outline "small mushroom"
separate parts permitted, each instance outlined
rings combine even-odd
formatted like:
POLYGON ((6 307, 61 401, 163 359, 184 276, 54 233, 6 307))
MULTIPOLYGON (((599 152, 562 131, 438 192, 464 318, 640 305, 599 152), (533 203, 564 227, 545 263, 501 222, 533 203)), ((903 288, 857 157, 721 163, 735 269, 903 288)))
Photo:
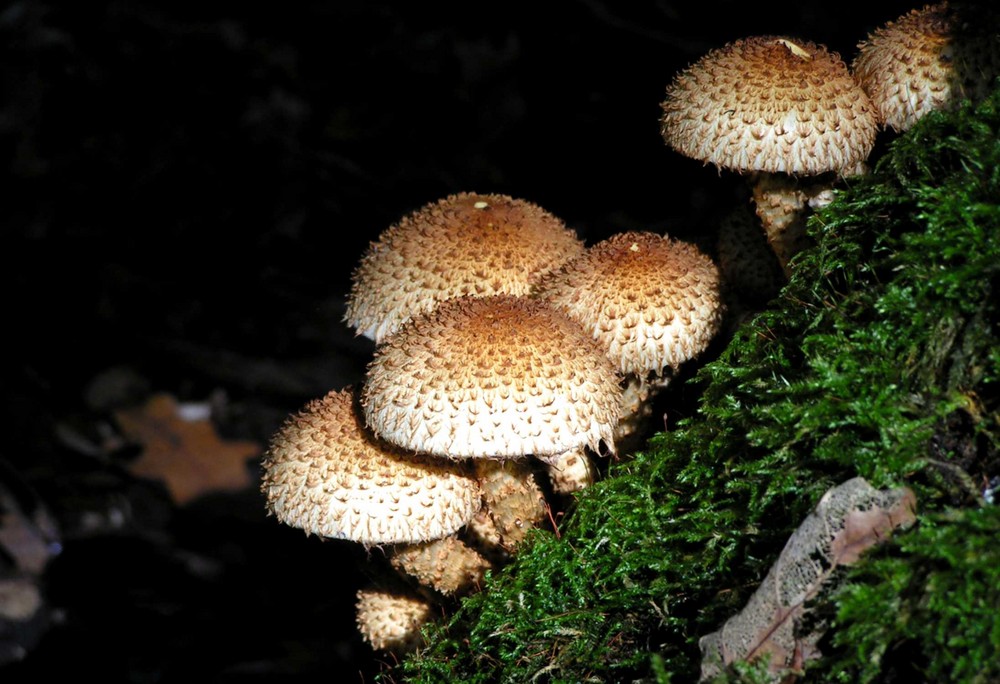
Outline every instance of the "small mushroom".
MULTIPOLYGON (((622 408, 623 418, 638 416, 653 393, 667 384, 673 372, 705 350, 720 328, 723 312, 720 289, 720 274, 714 262, 695 245, 648 231, 626 231, 612 236, 589 247, 585 254, 573 260, 543 280, 537 289, 536 296, 561 310, 578 322, 598 343, 626 380, 621 399, 630 403, 622 408)), ((619 438, 632 431, 631 424, 626 422, 619 426, 619 438)))
POLYGON ((789 260, 808 243, 803 229, 811 198, 818 197, 840 177, 863 173, 878 130, 878 118, 874 107, 839 55, 816 43, 785 36, 765 35, 740 39, 711 51, 674 77, 662 104, 661 133, 666 143, 681 154, 726 169, 750 174, 750 186, 755 188, 754 201, 767 238, 787 274, 789 260))
POLYGON ((384 231, 376 242, 371 243, 354 272, 344 320, 360 334, 380 343, 414 315, 430 311, 442 301, 460 296, 485 296, 498 294, 527 295, 538 279, 585 249, 581 239, 558 218, 535 204, 500 194, 458 193, 426 205, 384 231))
POLYGON ((357 627, 362 637, 374 650, 389 652, 399 655, 411 652, 424 644, 421 628, 431 619, 433 612, 433 605, 428 599, 418 594, 399 589, 391 589, 371 587, 362 589, 357 592, 355 606, 357 627))
POLYGON ((544 459, 585 445, 597 450, 602 442, 613 452, 613 433, 620 414, 619 376, 601 347, 573 320, 544 301, 510 295, 448 299, 430 313, 416 316, 377 348, 360 395, 366 422, 378 436, 404 449, 453 458, 519 458, 531 455, 544 459))
POLYGON ((914 9, 870 33, 858 46, 858 53, 852 62, 852 71, 876 107, 884 125, 901 132, 907 130, 920 118, 930 112, 951 107, 963 99, 982 100, 990 91, 1000 70, 1000 40, 997 35, 997 20, 995 10, 956 3, 939 2, 914 9))
POLYGON ((323 537, 354 540, 367 546, 426 541, 450 535, 468 523, 481 507, 481 491, 477 481, 463 463, 403 450, 377 439, 363 424, 353 388, 349 387, 309 402, 302 410, 289 418, 273 437, 264 458, 261 488, 270 513, 283 523, 323 537))

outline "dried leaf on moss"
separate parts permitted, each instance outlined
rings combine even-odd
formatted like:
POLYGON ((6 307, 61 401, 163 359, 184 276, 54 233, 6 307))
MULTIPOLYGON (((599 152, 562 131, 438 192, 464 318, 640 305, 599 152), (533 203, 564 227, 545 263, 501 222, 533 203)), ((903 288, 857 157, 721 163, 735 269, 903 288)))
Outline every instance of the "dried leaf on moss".
POLYGON ((793 534, 763 581, 741 612, 727 620, 723 627, 699 640, 703 655, 701 679, 712 679, 733 662, 769 658, 769 672, 777 682, 791 671, 801 670, 805 662, 819 656, 817 644, 823 630, 819 625, 811 625, 806 634, 802 631, 809 603, 825 588, 838 568, 855 563, 865 550, 885 539, 895 529, 911 525, 915 520, 916 499, 912 491, 904 487, 877 491, 862 478, 857 477, 829 490, 793 534))

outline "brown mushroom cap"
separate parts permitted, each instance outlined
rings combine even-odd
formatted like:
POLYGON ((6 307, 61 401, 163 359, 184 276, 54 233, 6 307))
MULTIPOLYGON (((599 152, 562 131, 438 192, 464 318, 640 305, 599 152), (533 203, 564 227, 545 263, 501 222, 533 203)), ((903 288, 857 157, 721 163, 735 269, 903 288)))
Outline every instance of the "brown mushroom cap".
POLYGON ((992 21, 969 14, 972 10, 964 8, 960 11, 943 2, 916 9, 877 29, 858 45, 859 51, 851 65, 854 74, 877 108, 884 124, 898 131, 905 131, 926 113, 948 107, 965 98, 980 100, 987 94, 1000 70, 1000 40, 997 36, 995 14, 992 21))
POLYGON ((401 654, 412 651, 425 643, 420 628, 432 618, 432 604, 420 595, 406 593, 401 590, 390 590, 374 588, 366 588, 358 591, 356 595, 356 623, 361 636, 373 649, 401 654))
POLYGON ((387 229, 367 250, 354 272, 344 320, 360 334, 379 343, 415 314, 429 311, 442 301, 459 296, 484 296, 498 294, 526 295, 541 276, 584 250, 583 241, 554 215, 529 202, 497 194, 459 193, 426 205, 387 229))
POLYGON ((313 401, 286 422, 273 437, 264 459, 261 489, 266 496, 268 511, 284 523, 327 538, 348 539, 369 545, 431 540, 451 534, 466 524, 481 507, 481 492, 476 478, 460 463, 405 451, 375 439, 364 426, 356 406, 354 393, 349 387, 313 401))
POLYGON ((712 260, 692 244, 646 231, 625 231, 591 246, 585 253, 545 279, 538 288, 537 296, 551 303, 579 322, 599 343, 622 374, 659 375, 666 368, 676 368, 705 349, 720 327, 723 313, 720 290, 720 273, 712 260))
POLYGON ((415 317, 379 347, 368 368, 367 379, 362 389, 362 404, 367 422, 380 437, 404 448, 452 458, 488 457, 503 458, 557 454, 585 445, 598 450, 601 440, 613 451, 613 429, 619 417, 620 381, 604 351, 573 320, 544 302, 507 294, 488 297, 462 297, 443 302, 432 312, 415 317))
POLYGON ((718 167, 741 172, 754 171, 810 175, 832 172, 854 173, 872 150, 879 125, 873 106, 838 54, 812 42, 777 36, 755 36, 735 41, 711 51, 675 77, 662 104, 661 132, 665 141, 678 152, 718 167))

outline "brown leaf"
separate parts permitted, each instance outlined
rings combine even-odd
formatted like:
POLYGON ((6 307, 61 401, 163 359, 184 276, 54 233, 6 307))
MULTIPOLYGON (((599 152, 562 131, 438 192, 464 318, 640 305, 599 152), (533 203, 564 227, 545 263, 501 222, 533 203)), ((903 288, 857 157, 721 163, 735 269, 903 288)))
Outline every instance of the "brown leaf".
POLYGON ((826 492, 815 509, 792 534, 781 554, 742 611, 728 620, 721 629, 701 638, 703 680, 712 678, 736 661, 748 661, 762 657, 770 657, 770 670, 775 682, 783 681, 804 667, 805 662, 819 657, 818 642, 822 634, 823 625, 813 625, 810 634, 801 634, 807 601, 816 597, 826 585, 836 567, 855 563, 863 552, 886 538, 894 529, 912 524, 915 519, 916 498, 908 488, 879 491, 858 476, 826 492))
POLYGON ((206 419, 187 419, 181 414, 177 403, 171 395, 161 393, 153 396, 143 406, 116 411, 115 416, 121 429, 127 438, 143 446, 142 455, 129 466, 130 472, 138 477, 163 480, 176 504, 184 505, 201 496, 215 491, 237 491, 250 487, 253 482, 248 461, 261 455, 262 447, 254 441, 225 440, 220 437, 211 421, 206 419))

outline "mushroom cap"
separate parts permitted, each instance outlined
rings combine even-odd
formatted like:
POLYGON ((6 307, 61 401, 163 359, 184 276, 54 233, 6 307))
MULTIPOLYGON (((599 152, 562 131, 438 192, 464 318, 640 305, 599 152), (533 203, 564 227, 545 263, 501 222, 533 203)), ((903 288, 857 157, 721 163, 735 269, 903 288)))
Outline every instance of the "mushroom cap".
POLYGON ((972 16, 969 8, 956 9, 942 2, 914 9, 877 29, 858 45, 858 52, 851 65, 853 73, 872 101, 885 125, 899 131, 906 131, 921 117, 932 111, 945 108, 967 97, 976 100, 982 99, 989 91, 1000 70, 1000 42, 996 34, 996 20, 972 16))
POLYGON ((720 272, 712 260, 692 244, 647 231, 626 231, 594 244, 585 253, 545 279, 538 287, 537 296, 551 303, 577 321, 596 339, 622 374, 659 375, 666 368, 676 368, 705 349, 720 327, 723 313, 720 289, 720 272))
POLYGON ((357 591, 355 608, 357 627, 363 639, 375 650, 402 654, 412 651, 424 644, 424 640, 421 631, 422 626, 432 618, 432 604, 420 595, 407 593, 401 590, 393 590, 377 588, 365 588, 357 591))
POLYGON ((875 109, 838 54, 812 42, 777 36, 752 36, 712 50, 676 76, 667 89, 666 100, 662 103, 661 134, 668 145, 686 156, 730 170, 813 175, 829 172, 854 173, 873 148, 878 126, 875 109))
POLYGON ((458 193, 428 204, 407 216, 383 232, 377 241, 370 244, 353 274, 344 320, 360 334, 379 343, 415 314, 428 311, 444 300, 461 296, 484 296, 498 294, 526 295, 542 276, 583 251, 583 241, 558 218, 535 204, 500 194, 458 193))
POLYGON ((613 452, 613 430, 619 416, 620 380, 602 349, 573 320, 544 302, 508 294, 488 297, 461 297, 442 302, 434 311, 417 316, 377 348, 362 389, 362 405, 367 423, 380 437, 404 448, 452 458, 541 456, 560 453, 586 444, 596 450, 602 439, 613 452))
POLYGON ((273 437, 264 458, 261 488, 269 511, 284 523, 324 537, 350 540, 370 545, 431 540, 451 534, 471 520, 481 506, 481 492, 477 479, 459 462, 410 453, 378 440, 364 427, 351 387, 309 402, 301 411, 289 418, 273 437))

